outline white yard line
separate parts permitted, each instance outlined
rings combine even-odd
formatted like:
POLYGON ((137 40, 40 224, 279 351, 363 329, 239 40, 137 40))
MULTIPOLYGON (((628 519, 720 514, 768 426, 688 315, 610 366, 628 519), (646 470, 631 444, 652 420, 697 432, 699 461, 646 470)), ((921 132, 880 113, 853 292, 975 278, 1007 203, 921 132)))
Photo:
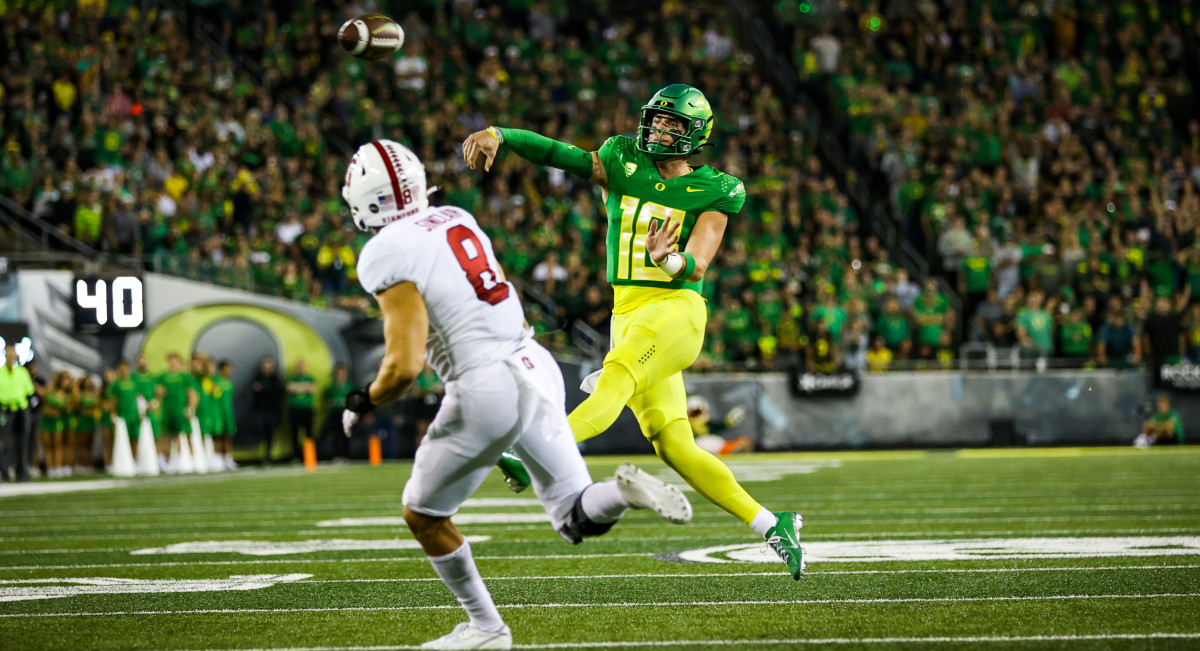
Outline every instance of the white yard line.
MULTIPOLYGON (((803 638, 781 639, 707 639, 656 641, 624 641, 568 642, 548 644, 514 644, 512 649, 605 648, 724 646, 856 645, 865 644, 961 644, 1049 642, 1163 640, 1183 640, 1200 638, 1200 633, 1123 633, 1068 635, 1002 636, 885 637, 869 638, 803 638)), ((392 646, 316 647, 273 647, 249 649, 244 651, 399 651, 422 648, 415 645, 396 645, 392 646)))
MULTIPOLYGON (((1001 568, 974 568, 808 571, 806 578, 849 575, 959 574, 1046 572, 1084 572, 1148 570, 1200 569, 1200 564, 1176 564, 1172 565, 1147 565, 1001 568)), ((118 568, 213 566, 279 564, 372 563, 385 563, 399 561, 424 561, 424 556, 360 559, 318 559, 314 560, 280 559, 233 561, 198 561, 186 562, 47 565, 0 567, 1 571, 63 570, 118 568)), ((766 576, 781 575, 782 570, 758 572, 677 573, 659 573, 568 575, 489 576, 486 581, 529 580, 580 580, 626 578, 708 578, 766 576)), ((479 556, 476 560, 509 560, 516 559, 647 557, 651 554, 595 554, 563 556, 479 556)), ((417 578, 329 579, 306 581, 304 583, 371 583, 440 581, 437 577, 417 578)))
MULTIPOLYGON (((807 600, 740 600, 673 602, 548 603, 540 604, 496 604, 499 609, 614 608, 644 608, 734 606, 749 605, 756 606, 860 604, 958 603, 1130 599, 1199 598, 1200 592, 1187 593, 1068 595, 1005 596, 985 597, 886 598, 817 599, 807 600)), ((342 612, 372 612, 458 610, 461 605, 445 605, 370 607, 348 607, 233 609, 147 610, 42 613, 0 613, 0 618, 88 617, 223 614, 342 612)))
MULTIPOLYGON (((1200 533, 1200 527, 1190 528, 1169 527, 1164 528, 1028 530, 995 530, 975 531, 971 530, 896 532, 855 532, 828 534, 803 534, 804 540, 869 540, 900 538, 955 538, 967 536, 984 538, 993 537, 1080 535, 1099 536, 1141 534, 1151 534, 1200 533)), ((142 547, 110 547, 106 548, 73 548, 51 549, 1 549, 0 555, 104 553, 133 551, 142 547)), ((723 538, 719 536, 638 537, 626 538, 613 535, 606 539, 612 542, 651 542, 679 540, 696 541, 723 538)), ((558 542, 558 538, 549 535, 544 539, 493 539, 486 544, 521 544, 558 542)), ((127 538, 150 539, 186 537, 181 534, 162 534, 164 535, 118 536, 111 537, 118 539, 127 538)), ((354 534, 381 533, 378 528, 337 530, 338 535, 354 534)), ((222 536, 244 536, 257 537, 275 534, 267 532, 222 532, 222 536)), ((534 526, 516 526, 499 528, 506 531, 521 530, 547 530, 546 525, 534 526)), ((329 529, 296 531, 288 535, 329 535, 329 529)), ((644 527, 641 523, 619 524, 617 530, 644 527)), ((662 525, 657 523, 645 523, 644 528, 661 529, 662 525)), ((56 541, 73 538, 66 536, 52 536, 44 539, 56 541)), ((100 539, 105 537, 98 535, 85 537, 89 539, 100 539)), ((0 570, 13 569, 0 566, 0 570)))
MULTIPOLYGON (((268 559, 213 561, 174 561, 154 563, 78 564, 74 565, 42 566, 37 565, 0 567, 1 570, 90 569, 116 567, 158 567, 210 565, 214 566, 235 565, 285 564, 290 563, 308 564, 337 563, 375 563, 428 561, 424 555, 401 557, 345 559, 341 558, 325 559, 268 559)), ((474 556, 475 560, 532 560, 555 559, 583 559, 633 557, 651 557, 653 553, 614 553, 616 554, 506 555, 494 555, 474 556)))
MULTIPOLYGON (((402 510, 398 498, 394 509, 382 509, 378 506, 358 507, 342 504, 311 504, 288 506, 259 506, 233 505, 222 507, 119 507, 103 509, 37 509, 5 512, 5 522, 24 520, 42 520, 48 517, 63 518, 87 518, 87 522, 126 521, 133 515, 181 515, 210 514, 224 516, 243 514, 249 519, 260 521, 263 514, 283 513, 293 517, 306 513, 361 517, 384 517, 394 515, 402 510)), ((1064 505, 1036 505, 1016 507, 1001 506, 909 508, 883 509, 889 513, 915 515, 931 513, 999 513, 1011 511, 1048 511, 1075 512, 1118 511, 1192 511, 1200 513, 1200 504, 1161 504, 1150 507, 1143 504, 1106 504, 1090 505, 1077 503, 1064 505)), ((463 508, 522 508, 541 509, 537 500, 521 498, 473 498, 464 504, 463 508)), ((822 515, 876 514, 879 508, 861 509, 819 509, 822 515)), ((304 515, 305 518, 326 519, 319 515, 304 515)))

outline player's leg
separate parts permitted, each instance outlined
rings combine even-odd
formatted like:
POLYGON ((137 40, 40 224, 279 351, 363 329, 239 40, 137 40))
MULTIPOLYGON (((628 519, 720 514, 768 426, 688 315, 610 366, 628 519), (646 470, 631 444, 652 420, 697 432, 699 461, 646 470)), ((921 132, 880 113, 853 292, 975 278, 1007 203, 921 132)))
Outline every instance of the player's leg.
POLYGON ((521 411, 520 436, 513 448, 524 462, 536 494, 551 518, 555 528, 569 543, 578 544, 583 538, 604 534, 629 509, 649 509, 672 522, 685 523, 691 518, 691 506, 679 490, 651 477, 630 464, 621 465, 613 479, 594 483, 575 443, 564 413, 565 397, 562 375, 552 355, 540 345, 530 344, 522 350, 509 368, 517 377, 521 392, 517 403, 521 411))
POLYGON ((582 442, 608 429, 615 421, 628 401, 635 395, 690 366, 701 350, 707 313, 703 299, 695 292, 683 290, 661 301, 644 306, 631 313, 613 316, 613 347, 606 356, 593 393, 571 412, 569 419, 576 442, 582 442))
POLYGON ((761 506, 737 481, 729 467, 718 458, 698 445, 686 415, 686 396, 682 374, 677 374, 633 397, 629 404, 644 434, 654 446, 657 455, 703 497, 740 520, 770 542, 788 566, 795 579, 804 571, 803 552, 799 545, 799 528, 802 522, 798 514, 787 512, 775 514, 761 506))
POLYGON ((512 634, 505 625, 473 560, 470 545, 453 524, 451 517, 487 476, 502 452, 510 447, 518 435, 518 408, 512 398, 518 392, 513 377, 503 365, 495 364, 470 371, 447 385, 446 399, 417 450, 411 477, 405 486, 403 496, 405 521, 424 550, 438 575, 468 613, 470 621, 459 625, 450 634, 429 643, 429 648, 509 648, 512 634), (480 643, 497 644, 493 647, 472 646, 480 643))

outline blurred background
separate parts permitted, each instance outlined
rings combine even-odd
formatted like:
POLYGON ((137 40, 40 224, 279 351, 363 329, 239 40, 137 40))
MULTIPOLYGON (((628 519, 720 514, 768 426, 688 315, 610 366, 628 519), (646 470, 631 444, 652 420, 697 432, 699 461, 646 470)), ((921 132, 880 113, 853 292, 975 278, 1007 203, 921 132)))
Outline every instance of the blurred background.
MULTIPOLYGON (((611 295, 603 271, 606 220, 596 187, 504 156, 487 176, 466 170, 459 151, 466 134, 493 124, 528 128, 590 150, 614 134, 633 133, 641 104, 667 83, 689 83, 705 92, 716 113, 715 146, 697 159, 745 180, 749 201, 730 226, 704 287, 710 311, 705 349, 688 378, 694 428, 718 450, 1081 444, 1181 443, 1200 434, 1200 134, 1195 87, 1200 78, 1200 5, 1194 2, 1067 0, 735 0, 728 2, 545 0, 316 3, 103 1, 0 3, 0 333, 42 388, 18 421, 35 440, 48 395, 76 431, 77 466, 88 467, 86 447, 105 429, 107 370, 144 352, 148 377, 165 370, 167 352, 231 361, 238 460, 290 460, 301 438, 314 437, 321 459, 365 456, 365 442, 339 440, 335 424, 345 390, 371 378, 383 343, 373 304, 356 283, 355 258, 367 235, 353 230, 339 192, 346 163, 359 144, 386 136, 417 151, 441 191, 433 200, 473 211, 487 230, 541 340, 560 357, 570 393, 606 352, 611 295), (335 34, 346 18, 377 11, 395 18, 407 33, 404 48, 389 60, 363 61, 344 55, 335 34), (284 386, 274 393, 252 388, 273 377, 284 386)), ((409 456, 439 404, 440 381, 428 370, 411 397, 364 425, 382 439, 384 457, 409 456)), ((587 453, 649 451, 628 413, 611 434, 588 442, 587 453)))

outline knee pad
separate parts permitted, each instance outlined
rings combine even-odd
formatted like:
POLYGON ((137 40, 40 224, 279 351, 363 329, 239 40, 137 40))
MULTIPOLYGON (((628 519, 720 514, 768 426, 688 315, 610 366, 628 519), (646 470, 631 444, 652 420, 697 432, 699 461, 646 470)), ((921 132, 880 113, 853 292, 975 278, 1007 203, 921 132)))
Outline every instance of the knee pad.
POLYGON ((582 506, 583 491, 580 492, 566 521, 559 530, 560 535, 568 542, 572 544, 579 544, 584 538, 602 535, 611 529, 615 522, 605 523, 598 523, 591 520, 587 517, 582 506))

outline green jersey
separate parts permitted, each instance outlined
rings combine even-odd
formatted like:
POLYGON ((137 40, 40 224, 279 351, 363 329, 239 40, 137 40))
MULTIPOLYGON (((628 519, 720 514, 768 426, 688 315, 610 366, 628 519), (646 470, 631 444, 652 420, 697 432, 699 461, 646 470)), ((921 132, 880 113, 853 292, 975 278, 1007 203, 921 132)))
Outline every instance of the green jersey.
POLYGON ((214 380, 214 386, 213 395, 216 402, 216 409, 219 426, 216 433, 233 435, 236 428, 236 419, 234 413, 234 386, 232 381, 220 375, 215 375, 214 380))
POLYGON ((744 185, 739 179, 704 165, 681 177, 663 180, 653 159, 637 149, 635 141, 627 136, 613 136, 600 147, 598 154, 607 176, 608 194, 606 205, 609 223, 607 242, 607 281, 614 285, 669 288, 686 288, 702 293, 704 281, 690 282, 683 278, 674 279, 653 265, 646 250, 646 236, 651 224, 657 222, 661 228, 667 219, 680 224, 678 250, 683 251, 696 221, 702 212, 715 211, 731 216, 740 212, 746 199, 744 185))
POLYGON ((190 373, 182 371, 168 371, 158 376, 158 381, 165 389, 162 405, 163 411, 182 415, 187 409, 189 402, 188 391, 196 389, 194 380, 190 373))
POLYGON ((215 395, 216 388, 213 376, 209 375, 203 375, 197 376, 193 375, 193 382, 197 389, 198 394, 197 415, 202 423, 212 423, 212 419, 216 416, 217 402, 215 395))
MULTIPOLYGON (((311 409, 314 405, 314 392, 310 390, 292 391, 289 388, 288 395, 288 402, 290 407, 311 409)), ((312 385, 315 381, 314 378, 306 374, 294 374, 287 377, 288 384, 295 383, 312 385)))
POLYGON ((1024 327, 1035 348, 1044 353, 1052 351, 1053 346, 1052 337, 1053 321, 1047 312, 1041 309, 1036 310, 1026 309, 1018 313, 1016 322, 1018 326, 1024 327))
POLYGON ((1164 413, 1157 410, 1148 419, 1160 425, 1167 424, 1171 426, 1174 434, 1180 442, 1182 442, 1184 433, 1181 418, 1179 414, 1176 410, 1171 409, 1164 413))
POLYGON ((155 392, 158 381, 157 377, 149 373, 136 371, 131 373, 130 379, 136 386, 139 395, 140 395, 148 401, 155 399, 155 392))
POLYGON ((344 408, 347 395, 355 388, 350 382, 339 383, 333 382, 327 389, 325 395, 327 406, 331 409, 340 409, 344 408))
POLYGON ((1063 323, 1059 331, 1062 354, 1067 357, 1085 357, 1089 355, 1093 332, 1088 322, 1084 321, 1063 323))
POLYGON ((116 415, 124 419, 129 427, 134 427, 139 421, 139 412, 137 400, 140 394, 137 383, 131 378, 127 379, 119 379, 113 382, 108 388, 106 397, 114 401, 116 415))

